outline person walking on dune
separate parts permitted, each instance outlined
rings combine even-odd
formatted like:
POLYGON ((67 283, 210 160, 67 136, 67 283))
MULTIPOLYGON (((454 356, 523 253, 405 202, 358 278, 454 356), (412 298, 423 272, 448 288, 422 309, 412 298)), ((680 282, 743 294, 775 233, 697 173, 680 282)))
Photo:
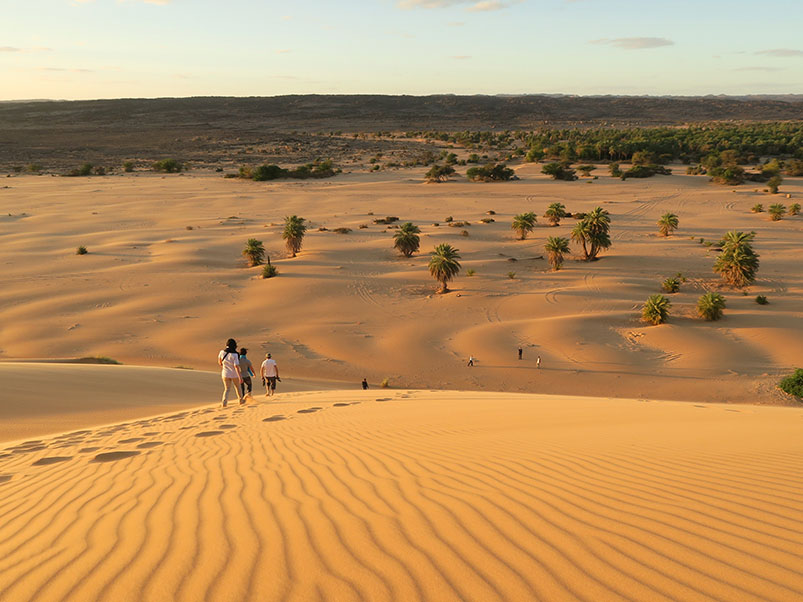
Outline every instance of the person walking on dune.
POLYGON ((523 350, 520 346, 518 349, 518 359, 521 360, 522 360, 523 352, 523 350))
POLYGON ((541 363, 541 359, 540 354, 538 357, 537 355, 536 365, 537 369, 540 369, 541 363))
POLYGON ((239 358, 236 341, 233 339, 228 339, 225 349, 219 351, 218 362, 222 369, 221 376, 223 381, 224 389, 222 400, 223 407, 227 407, 228 395, 231 388, 235 392, 240 403, 245 403, 240 391, 240 385, 242 381, 239 358))
POLYGON ((247 397, 251 397, 252 389, 252 376, 255 376, 252 362, 247 357, 247 348, 241 348, 239 354, 240 372, 241 370, 242 380, 240 386, 243 400, 247 397))
POLYGON ((361 385, 363 390, 368 390, 369 386, 366 378, 365 377, 362 381, 361 385))
POLYGON ((275 393, 277 379, 280 380, 278 368, 276 361, 272 359, 271 354, 267 352, 266 357, 261 366, 261 376, 266 389, 266 397, 271 396, 275 393))
POLYGON ((472 356, 470 356, 468 360, 467 366, 469 367, 473 367, 475 362, 475 358, 472 356))

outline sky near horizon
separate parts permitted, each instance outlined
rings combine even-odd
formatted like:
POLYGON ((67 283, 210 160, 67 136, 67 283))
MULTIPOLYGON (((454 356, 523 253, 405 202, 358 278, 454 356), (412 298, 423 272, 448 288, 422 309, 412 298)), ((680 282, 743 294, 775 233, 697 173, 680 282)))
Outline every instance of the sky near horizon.
POLYGON ((292 2, 229 0, 0 0, 0 100, 52 98, 61 99, 229 95, 244 96, 321 93, 344 94, 513 94, 536 93, 662 95, 803 93, 803 2, 799 0, 676 0, 670 3, 651 0, 297 0, 292 2))

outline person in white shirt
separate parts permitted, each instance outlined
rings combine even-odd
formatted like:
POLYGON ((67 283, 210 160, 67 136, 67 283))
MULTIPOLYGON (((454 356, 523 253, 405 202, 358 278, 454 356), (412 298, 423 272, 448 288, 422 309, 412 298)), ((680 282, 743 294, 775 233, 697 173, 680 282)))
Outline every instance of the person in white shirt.
POLYGON ((277 380, 280 380, 278 368, 276 361, 272 359, 271 354, 267 352, 266 358, 261 365, 261 376, 266 389, 266 396, 272 396, 275 392, 277 380))
POLYGON ((240 385, 242 382, 242 375, 240 369, 239 355, 235 339, 229 339, 226 344, 226 348, 219 352, 218 363, 222 369, 221 376, 223 381, 224 389, 222 400, 223 407, 227 407, 228 394, 230 389, 234 391, 241 405, 245 402, 240 390, 240 385))

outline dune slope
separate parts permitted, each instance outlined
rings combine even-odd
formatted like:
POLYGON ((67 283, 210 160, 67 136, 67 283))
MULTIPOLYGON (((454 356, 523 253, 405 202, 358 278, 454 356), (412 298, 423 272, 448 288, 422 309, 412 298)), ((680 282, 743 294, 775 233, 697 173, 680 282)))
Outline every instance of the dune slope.
POLYGON ((288 393, 242 408, 209 407, 7 445, 0 455, 0 600, 529 600, 791 600, 803 597, 800 561, 803 549, 801 409, 482 393, 361 391, 288 393))

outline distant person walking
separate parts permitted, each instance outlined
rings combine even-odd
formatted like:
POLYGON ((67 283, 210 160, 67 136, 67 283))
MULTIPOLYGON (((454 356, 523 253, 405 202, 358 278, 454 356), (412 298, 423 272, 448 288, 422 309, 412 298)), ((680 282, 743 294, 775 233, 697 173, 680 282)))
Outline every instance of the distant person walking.
POLYGON ((248 349, 244 348, 241 348, 239 354, 240 369, 242 377, 242 381, 240 386, 243 400, 246 396, 251 397, 252 391, 252 376, 255 376, 252 362, 246 357, 248 349))
POLYGON ((475 362, 475 358, 472 356, 470 356, 468 360, 467 366, 469 367, 473 367, 475 362))
POLYGON ((540 356, 541 355, 537 356, 536 365, 537 368, 540 369, 541 363, 541 358, 540 356))
POLYGON ((362 381, 361 385, 363 390, 367 390, 369 387, 366 377, 362 381))
POLYGON ((520 346, 518 349, 518 359, 521 360, 522 360, 523 352, 523 350, 520 346))
POLYGON ((261 376, 266 389, 266 397, 274 394, 275 392, 277 380, 280 380, 278 368, 276 361, 272 359, 271 353, 267 353, 266 357, 261 366, 261 376))
POLYGON ((228 395, 229 391, 233 389, 240 403, 245 403, 240 391, 240 385, 242 381, 239 358, 236 341, 233 339, 229 339, 226 344, 225 348, 219 352, 218 363, 222 369, 221 376, 223 381, 224 389, 222 400, 223 407, 227 407, 228 395))

